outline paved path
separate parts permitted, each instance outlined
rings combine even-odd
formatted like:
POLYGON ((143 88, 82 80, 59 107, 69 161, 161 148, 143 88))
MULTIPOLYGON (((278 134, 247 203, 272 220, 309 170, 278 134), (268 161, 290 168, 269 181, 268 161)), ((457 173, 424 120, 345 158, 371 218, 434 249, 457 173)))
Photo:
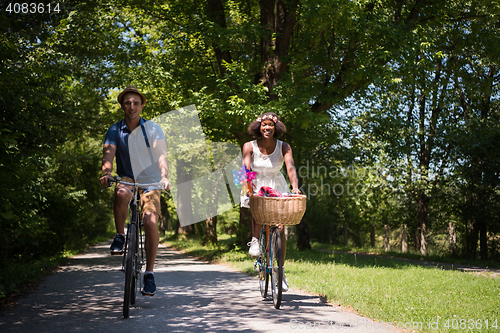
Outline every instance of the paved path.
POLYGON ((124 276, 119 270, 121 258, 108 255, 109 241, 93 247, 83 254, 73 258, 55 274, 47 278, 33 293, 18 301, 18 305, 0 316, 0 332, 31 332, 173 332, 223 332, 227 331, 248 332, 310 332, 313 324, 329 331, 358 332, 396 332, 380 328, 379 324, 324 303, 317 297, 292 289, 284 295, 281 310, 274 309, 271 298, 261 299, 257 279, 234 271, 224 266, 205 263, 186 256, 168 248, 160 247, 158 255, 156 271, 157 293, 152 297, 138 296, 136 304, 130 311, 130 318, 122 320, 122 307, 124 276))

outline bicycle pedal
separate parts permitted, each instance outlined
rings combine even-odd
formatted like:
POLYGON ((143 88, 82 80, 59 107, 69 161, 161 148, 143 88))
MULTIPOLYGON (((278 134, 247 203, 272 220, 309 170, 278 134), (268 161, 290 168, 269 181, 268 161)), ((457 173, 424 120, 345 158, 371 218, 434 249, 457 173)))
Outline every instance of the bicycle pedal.
POLYGON ((123 251, 112 251, 111 254, 113 256, 118 256, 123 255, 123 251))

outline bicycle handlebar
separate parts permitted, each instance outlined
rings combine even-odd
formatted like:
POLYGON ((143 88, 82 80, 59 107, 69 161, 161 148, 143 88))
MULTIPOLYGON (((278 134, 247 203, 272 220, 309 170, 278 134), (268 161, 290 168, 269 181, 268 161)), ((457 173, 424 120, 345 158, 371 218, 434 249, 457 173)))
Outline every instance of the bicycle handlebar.
MULTIPOLYGON (((112 179, 108 180, 108 187, 111 187, 113 183, 117 184, 121 184, 128 185, 135 187, 140 187, 144 188, 148 187, 157 186, 162 190, 165 192, 167 192, 165 189, 166 184, 158 182, 159 183, 133 183, 122 181, 120 177, 115 177, 112 179)), ((101 190, 104 191, 104 190, 105 189, 101 190)))
POLYGON ((144 187, 157 186, 162 186, 166 184, 162 183, 132 183, 119 180, 110 180, 110 183, 118 183, 126 185, 128 185, 136 187, 144 187))

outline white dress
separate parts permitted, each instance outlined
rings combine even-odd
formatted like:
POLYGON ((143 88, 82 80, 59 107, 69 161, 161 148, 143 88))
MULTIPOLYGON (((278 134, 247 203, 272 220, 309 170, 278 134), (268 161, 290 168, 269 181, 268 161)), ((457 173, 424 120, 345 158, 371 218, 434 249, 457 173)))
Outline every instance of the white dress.
MULTIPOLYGON (((256 179, 253 181, 256 187, 255 190, 258 191, 263 186, 269 186, 281 193, 289 193, 289 187, 283 175, 280 171, 283 165, 284 161, 282 150, 282 141, 278 140, 277 141, 274 151, 268 155, 262 154, 259 149, 256 140, 251 141, 253 148, 253 153, 251 159, 251 171, 257 172, 256 179)), ((249 197, 241 197, 241 206, 249 208, 249 197)))

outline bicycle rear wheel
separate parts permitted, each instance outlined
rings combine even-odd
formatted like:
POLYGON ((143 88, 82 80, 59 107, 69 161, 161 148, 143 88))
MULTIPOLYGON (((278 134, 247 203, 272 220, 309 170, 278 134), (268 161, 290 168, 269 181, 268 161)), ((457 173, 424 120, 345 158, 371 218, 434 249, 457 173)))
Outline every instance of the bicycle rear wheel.
POLYGON ((128 234, 129 236, 128 245, 126 249, 125 275, 124 303, 123 304, 123 317, 128 319, 129 313, 129 307, 131 303, 132 297, 132 293, 134 293, 134 300, 135 298, 135 272, 134 263, 136 243, 136 225, 133 223, 131 223, 128 228, 128 234))
POLYGON ((261 233, 260 240, 261 254, 259 259, 260 263, 259 270, 259 283, 261 296, 266 299, 268 290, 269 274, 267 272, 268 263, 267 260, 267 245, 266 232, 264 228, 263 228, 261 233))
POLYGON ((274 228, 271 235, 270 253, 271 279, 271 284, 273 300, 274 307, 277 309, 280 307, 282 298, 282 291, 283 269, 283 262, 281 241, 280 232, 278 228, 274 228))
POLYGON ((132 273, 131 289, 130 302, 131 305, 135 304, 136 298, 137 288, 136 290, 138 273, 137 271, 139 266, 138 259, 139 261, 139 256, 134 254, 138 254, 138 232, 140 232, 140 229, 136 227, 135 229, 136 231, 134 234, 135 241, 134 250, 133 266, 132 273))

